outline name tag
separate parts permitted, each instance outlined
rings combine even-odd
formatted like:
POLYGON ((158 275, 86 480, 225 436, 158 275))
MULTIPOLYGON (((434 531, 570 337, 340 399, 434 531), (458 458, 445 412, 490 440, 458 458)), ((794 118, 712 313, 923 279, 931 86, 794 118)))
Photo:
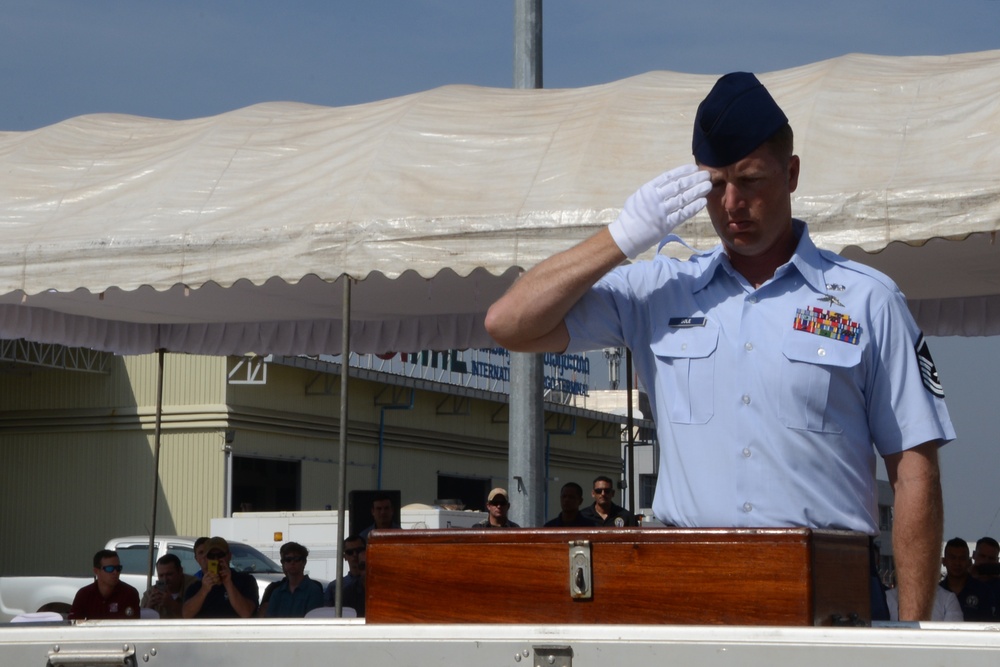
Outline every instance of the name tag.
POLYGON ((706 325, 707 318, 703 317, 677 317, 669 319, 668 324, 671 327, 680 328, 703 327, 706 325))

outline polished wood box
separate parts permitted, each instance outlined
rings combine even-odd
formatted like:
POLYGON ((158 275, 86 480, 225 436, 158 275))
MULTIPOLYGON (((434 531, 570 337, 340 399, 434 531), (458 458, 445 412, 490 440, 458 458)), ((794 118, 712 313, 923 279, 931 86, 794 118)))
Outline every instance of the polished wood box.
POLYGON ((367 549, 367 623, 677 624, 830 625, 850 618, 866 624, 870 619, 868 536, 858 533, 796 529, 562 529, 471 529, 374 531, 367 549))

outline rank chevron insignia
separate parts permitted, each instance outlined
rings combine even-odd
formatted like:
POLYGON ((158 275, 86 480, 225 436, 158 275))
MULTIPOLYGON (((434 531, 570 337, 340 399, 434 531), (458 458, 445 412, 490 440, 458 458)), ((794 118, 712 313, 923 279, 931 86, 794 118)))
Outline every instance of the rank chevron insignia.
POLYGON ((922 380, 925 387, 934 395, 940 398, 945 398, 944 390, 935 365, 930 353, 927 343, 921 332, 916 344, 915 349, 922 380))

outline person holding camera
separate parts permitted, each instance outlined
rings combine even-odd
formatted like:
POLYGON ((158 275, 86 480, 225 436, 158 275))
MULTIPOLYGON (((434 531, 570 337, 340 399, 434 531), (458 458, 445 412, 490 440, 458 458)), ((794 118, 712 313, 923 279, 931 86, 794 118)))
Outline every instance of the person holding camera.
POLYGON ((227 540, 221 537, 212 537, 205 543, 206 559, 206 569, 200 582, 195 583, 186 588, 182 610, 183 618, 248 618, 253 616, 257 609, 259 594, 257 583, 252 575, 234 571, 229 567, 232 557, 227 540))
POLYGON ((183 572, 183 567, 178 556, 169 552, 156 561, 157 582, 144 593, 140 607, 155 610, 161 618, 168 618, 173 619, 182 618, 182 609, 185 589, 198 582, 197 578, 183 572))

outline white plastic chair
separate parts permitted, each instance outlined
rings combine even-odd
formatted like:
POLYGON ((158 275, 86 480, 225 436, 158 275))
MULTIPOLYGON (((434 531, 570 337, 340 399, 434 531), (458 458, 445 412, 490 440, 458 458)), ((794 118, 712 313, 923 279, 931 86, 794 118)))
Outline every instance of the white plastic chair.
POLYGON ((10 623, 56 622, 60 622, 65 620, 61 613, 53 611, 45 611, 41 612, 33 612, 20 614, 11 619, 10 623))

